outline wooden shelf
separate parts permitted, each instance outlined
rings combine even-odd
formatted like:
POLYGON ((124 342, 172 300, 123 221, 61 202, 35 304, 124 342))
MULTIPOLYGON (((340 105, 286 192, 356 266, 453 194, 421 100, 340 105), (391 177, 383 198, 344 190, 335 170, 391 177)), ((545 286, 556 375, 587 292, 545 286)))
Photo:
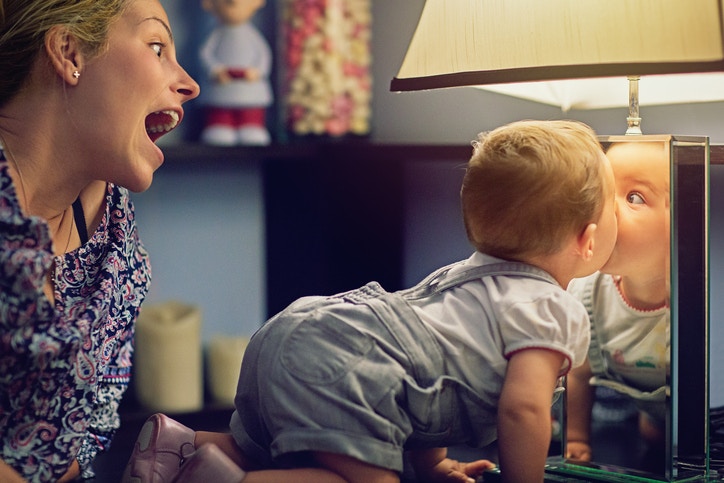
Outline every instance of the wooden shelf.
POLYGON ((245 146, 221 147, 192 143, 161 147, 169 163, 186 165, 217 163, 256 162, 260 161, 269 162, 297 159, 333 159, 337 161, 363 161, 368 159, 397 161, 446 161, 467 162, 472 152, 472 147, 462 145, 379 144, 360 139, 324 141, 320 142, 303 141, 265 146, 245 146))
MULTIPOLYGON (((161 146, 170 165, 188 165, 249 162, 270 162, 297 159, 332 159, 343 162, 358 162, 370 159, 397 161, 444 161, 467 162, 472 152, 472 147, 468 145, 436 144, 431 145, 415 144, 374 143, 363 139, 343 139, 320 142, 302 141, 264 146, 245 146, 223 147, 212 146, 195 143, 161 146)), ((724 144, 710 145, 711 165, 724 165, 724 144)))

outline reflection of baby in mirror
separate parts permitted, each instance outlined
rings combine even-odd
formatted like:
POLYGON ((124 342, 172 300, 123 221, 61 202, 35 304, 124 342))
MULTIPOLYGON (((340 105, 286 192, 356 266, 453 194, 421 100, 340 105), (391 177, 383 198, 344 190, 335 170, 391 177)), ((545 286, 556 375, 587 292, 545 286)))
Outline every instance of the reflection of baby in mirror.
POLYGON ((639 429, 645 440, 653 444, 662 444, 664 439, 666 379, 669 369, 669 220, 669 166, 668 145, 664 142, 633 141, 611 145, 607 153, 615 174, 618 224, 618 239, 610 259, 598 273, 572 282, 568 290, 582 300, 589 310, 592 330, 592 340, 587 363, 571 372, 568 379, 567 457, 588 462, 592 458, 590 445, 591 415, 595 386, 605 386, 632 398, 639 410, 639 429))

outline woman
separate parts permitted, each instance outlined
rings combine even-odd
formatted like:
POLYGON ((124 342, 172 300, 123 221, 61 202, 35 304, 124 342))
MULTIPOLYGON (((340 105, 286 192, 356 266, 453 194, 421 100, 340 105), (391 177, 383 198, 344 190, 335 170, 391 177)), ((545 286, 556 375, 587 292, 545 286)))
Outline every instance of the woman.
POLYGON ((0 481, 63 481, 92 476, 91 460, 107 446, 119 424, 117 408, 129 380, 134 320, 148 289, 150 270, 147 254, 138 237, 128 191, 141 192, 150 186, 154 171, 163 163, 163 155, 154 142, 182 121, 182 104, 198 95, 198 85, 177 63, 168 17, 158 0, 0 0, 0 255, 0 481))

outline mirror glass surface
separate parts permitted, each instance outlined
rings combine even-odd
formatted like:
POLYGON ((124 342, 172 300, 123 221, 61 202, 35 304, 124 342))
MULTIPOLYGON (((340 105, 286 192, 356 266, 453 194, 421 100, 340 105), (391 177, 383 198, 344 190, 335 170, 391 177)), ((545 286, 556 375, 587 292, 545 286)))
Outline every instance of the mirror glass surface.
POLYGON ((550 457, 548 474, 580 477, 582 481, 682 481, 703 478, 708 470, 708 355, 709 291, 708 256, 709 146, 707 137, 638 135, 634 136, 608 136, 600 138, 615 171, 619 209, 619 242, 611 260, 593 282, 583 283, 578 293, 592 318, 592 341, 584 377, 567 376, 567 395, 554 409, 554 417, 561 422, 560 455, 550 457), (590 415, 590 457, 574 458, 578 428, 587 426, 586 415, 590 415), (660 274, 656 277, 638 277, 647 272, 660 274), (648 292, 642 290, 647 284, 658 287, 648 292), (621 320, 617 326, 608 319, 621 320), (665 197, 667 207, 659 204, 665 197))

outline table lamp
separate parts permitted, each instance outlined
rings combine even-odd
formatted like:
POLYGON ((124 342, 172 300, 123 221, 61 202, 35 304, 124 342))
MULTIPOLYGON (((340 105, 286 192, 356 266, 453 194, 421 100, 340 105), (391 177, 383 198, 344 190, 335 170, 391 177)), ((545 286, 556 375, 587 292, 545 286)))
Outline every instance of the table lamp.
POLYGON ((601 136, 602 144, 627 140, 638 142, 665 140, 671 151, 671 374, 665 464, 660 472, 643 474, 636 469, 570 462, 562 458, 549 464, 549 471, 588 481, 625 481, 634 477, 646 481, 704 481, 709 475, 708 338, 709 311, 708 254, 709 140, 706 136, 642 135, 639 105, 724 101, 724 0, 426 0, 416 29, 398 73, 391 81, 390 90, 399 92, 470 86, 560 106, 564 110, 628 106, 626 136, 601 136))
POLYGON ((400 92, 463 86, 479 86, 492 91, 561 106, 562 110, 630 106, 629 124, 635 124, 639 105, 724 101, 724 42, 722 36, 722 1, 716 0, 427 0, 398 74, 392 79, 391 90, 400 92), (625 78, 630 78, 630 94, 626 97, 625 78), (637 81, 642 75, 643 84, 639 97, 637 81))

